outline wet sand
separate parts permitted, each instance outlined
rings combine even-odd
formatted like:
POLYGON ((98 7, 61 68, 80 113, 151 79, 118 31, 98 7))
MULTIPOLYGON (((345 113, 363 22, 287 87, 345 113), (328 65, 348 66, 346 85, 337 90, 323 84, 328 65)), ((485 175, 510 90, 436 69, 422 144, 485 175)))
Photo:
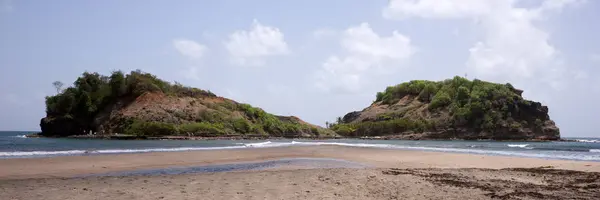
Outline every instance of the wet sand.
MULTIPOLYGON (((0 199, 212 199, 600 199, 600 162, 589 162, 446 153, 331 146, 313 146, 309 147, 291 147, 256 149, 153 153, 14 159, 0 159, 0 199), (261 168, 202 173, 142 174, 131 176, 119 176, 118 172, 208 166, 229 166, 234 163, 238 166, 250 166, 254 163, 274 162, 291 158, 322 158, 342 160, 349 163, 330 164, 329 166, 288 164, 261 168), (88 175, 117 173, 117 176, 90 176, 88 175)), ((310 162, 318 164, 319 160, 310 162)))

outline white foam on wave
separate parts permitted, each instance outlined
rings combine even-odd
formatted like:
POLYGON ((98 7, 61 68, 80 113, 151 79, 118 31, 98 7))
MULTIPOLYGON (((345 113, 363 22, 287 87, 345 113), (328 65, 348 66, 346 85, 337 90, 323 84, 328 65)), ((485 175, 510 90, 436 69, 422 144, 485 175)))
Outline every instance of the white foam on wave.
MULTIPOLYGON (((301 142, 297 141, 285 142, 275 142, 267 141, 256 143, 240 143, 239 146, 209 147, 191 147, 169 148, 133 149, 119 149, 97 150, 88 151, 84 150, 54 151, 11 152, 0 152, 0 157, 19 157, 42 156, 76 155, 95 154, 141 153, 152 152, 168 152, 185 151, 208 150, 233 149, 256 148, 285 147, 283 146, 312 146, 329 145, 353 147, 383 148, 390 149, 416 150, 458 153, 483 154, 509 156, 528 157, 552 159, 587 160, 588 161, 600 161, 600 154, 594 153, 600 153, 600 149, 590 149, 591 153, 573 154, 557 154, 556 152, 548 153, 537 151, 526 152, 522 151, 507 151, 472 148, 465 149, 461 148, 445 147, 406 146, 405 145, 389 144, 355 143, 333 142, 301 142)), ((531 148, 524 144, 509 144, 514 147, 523 148, 531 148)))
POLYGON ((591 143, 600 143, 600 140, 593 140, 579 139, 574 140, 578 142, 591 143))
MULTIPOLYGON (((529 152, 507 151, 494 150, 476 149, 466 149, 446 147, 433 147, 413 146, 409 146, 389 144, 379 144, 357 143, 326 142, 303 142, 291 141, 293 142, 281 143, 270 143, 262 145, 261 147, 268 147, 276 145, 279 146, 284 146, 301 145, 306 146, 329 145, 341 146, 356 147, 384 148, 391 149, 417 150, 428 151, 459 153, 484 154, 507 156, 530 157, 536 158, 555 159, 582 160, 591 161, 600 161, 600 155, 578 154, 579 155, 571 154, 563 154, 536 152, 529 152)), ((518 144, 517 148, 534 149, 525 145, 518 144)))
POLYGON ((514 147, 519 148, 525 148, 530 144, 509 144, 506 146, 511 147, 516 148, 514 147))
POLYGON ((13 136, 11 137, 22 138, 27 138, 27 136, 25 135, 15 135, 17 136, 13 136))
POLYGON ((83 150, 69 150, 65 151, 33 151, 21 152, 0 152, 0 157, 16 157, 35 156, 47 156, 66 155, 83 154, 87 151, 83 150))
POLYGON ((227 147, 192 147, 170 148, 162 148, 140 149, 117 149, 95 150, 77 150, 55 151, 43 151, 11 152, 0 152, 0 157, 20 157, 43 156, 49 156, 72 155, 97 154, 107 154, 130 153, 137 153, 160 152, 172 152, 185 151, 208 150, 236 149, 242 148, 246 148, 241 146, 229 146, 227 147))
POLYGON ((273 143, 270 141, 266 141, 268 142, 252 143, 241 143, 246 147, 265 147, 270 145, 271 144, 273 143))
MULTIPOLYGON (((434 151, 440 152, 461 153, 482 154, 486 154, 506 156, 531 157, 535 158, 556 159, 580 160, 593 161, 600 161, 600 155, 578 154, 580 155, 568 154, 545 153, 539 152, 529 152, 507 151, 492 150, 478 149, 466 149, 446 147, 432 147, 414 146, 410 146, 387 144, 378 144, 356 143, 348 143, 326 142, 293 142, 291 143, 302 145, 335 145, 340 146, 363 147, 398 149, 411 150, 434 151)), ((524 145, 518 145, 524 148, 531 148, 524 145)))

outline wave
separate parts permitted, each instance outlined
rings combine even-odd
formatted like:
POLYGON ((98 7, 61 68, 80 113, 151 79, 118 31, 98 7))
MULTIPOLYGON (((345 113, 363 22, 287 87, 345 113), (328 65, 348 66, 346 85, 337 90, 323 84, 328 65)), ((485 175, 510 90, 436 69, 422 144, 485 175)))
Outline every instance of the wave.
MULTIPOLYGON (((236 146, 208 147, 190 147, 168 148, 132 149, 116 149, 94 150, 78 150, 56 151, 42 151, 20 152, 0 152, 0 157, 8 158, 21 157, 55 156, 68 155, 108 154, 129 153, 164 152, 207 150, 236 149, 259 148, 281 147, 290 146, 315 146, 328 145, 352 147, 382 148, 389 149, 417 150, 424 151, 479 154, 524 157, 529 157, 551 159, 584 160, 587 161, 600 161, 600 154, 594 154, 600 152, 600 149, 592 149, 585 153, 552 153, 540 151, 532 151, 496 150, 477 148, 432 147, 420 146, 411 146, 395 144, 350 143, 338 142, 301 142, 297 141, 285 142, 277 142, 265 141, 267 142, 249 143, 241 143, 236 146)), ((524 144, 509 144, 513 147, 522 148, 531 148, 524 144)))
POLYGON ((524 148, 528 146, 530 144, 510 144, 506 145, 509 147, 513 147, 524 148))
MULTIPOLYGON (((600 161, 600 155, 578 154, 559 154, 553 153, 531 152, 507 151, 496 150, 476 149, 468 149, 445 147, 434 147, 414 146, 410 146, 387 144, 379 144, 357 143, 324 142, 300 142, 292 141, 289 145, 307 145, 311 146, 318 145, 333 145, 337 146, 360 147, 380 148, 393 149, 413 150, 458 153, 482 154, 491 155, 511 156, 524 157, 528 157, 550 159, 582 160, 589 161, 600 161)), ((533 148, 521 145, 524 148, 531 149, 533 148)))
POLYGON ((83 150, 69 150, 65 151, 38 151, 18 152, 0 152, 0 157, 16 157, 35 156, 41 156, 70 155, 83 154, 87 151, 83 150))
MULTIPOLYGON (((578 154, 561 154, 551 153, 533 152, 511 151, 492 150, 478 149, 464 149, 458 148, 436 147, 412 146, 395 145, 387 144, 377 144, 355 143, 315 142, 295 142, 299 144, 312 145, 336 145, 341 146, 364 147, 384 148, 395 149, 414 150, 459 153, 481 154, 492 155, 510 156, 539 158, 550 159, 582 160, 589 161, 600 161, 600 155, 578 154)), ((522 148, 531 148, 526 146, 525 146, 522 148)))
POLYGON ((10 137, 23 138, 27 138, 27 136, 25 135, 15 135, 17 136, 12 136, 10 137))
POLYGON ((237 146, 229 146, 227 147, 192 147, 170 148, 162 148, 140 149, 116 149, 94 150, 76 150, 54 151, 36 151, 4 152, 0 152, 0 157, 15 157, 48 156, 73 155, 100 154, 108 154, 131 153, 138 153, 161 152, 172 152, 185 151, 208 150, 236 149, 245 147, 237 146))
POLYGON ((589 139, 576 139, 575 141, 579 142, 590 143, 600 143, 600 140, 591 139, 587 140, 589 139))

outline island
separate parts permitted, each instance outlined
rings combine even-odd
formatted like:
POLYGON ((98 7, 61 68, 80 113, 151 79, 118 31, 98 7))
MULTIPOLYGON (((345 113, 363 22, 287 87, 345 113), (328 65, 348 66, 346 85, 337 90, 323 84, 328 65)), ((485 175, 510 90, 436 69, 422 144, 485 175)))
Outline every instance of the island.
POLYGON ((326 128, 308 123, 294 116, 280 116, 268 113, 262 109, 219 96, 209 91, 164 81, 151 74, 138 70, 125 74, 121 71, 114 71, 108 76, 97 73, 84 72, 70 87, 62 89, 63 84, 59 82, 53 83, 57 90, 56 95, 46 97, 46 117, 41 119, 39 136, 51 137, 98 138, 121 139, 255 139, 278 138, 328 138, 401 139, 420 140, 424 139, 459 140, 560 140, 560 133, 558 128, 548 115, 548 107, 538 102, 527 100, 522 97, 523 91, 515 88, 510 84, 499 84, 476 79, 470 80, 459 76, 441 81, 415 80, 388 87, 382 92, 377 93, 375 101, 368 107, 360 111, 355 111, 338 118, 336 123, 326 123, 326 128))
POLYGON ((516 89, 510 84, 497 84, 476 79, 472 80, 457 76, 443 81, 415 80, 388 87, 382 92, 377 93, 375 101, 369 106, 361 111, 350 112, 343 117, 339 117, 335 123, 328 124, 329 128, 342 136, 350 137, 396 139, 490 140, 560 140, 560 134, 559 129, 549 117, 547 107, 538 102, 527 100, 522 97, 523 90, 516 89))
POLYGON ((37 135, 47 137, 58 137, 139 138, 143 139, 156 138, 168 139, 183 138, 238 138, 245 139, 255 137, 259 138, 272 137, 311 137, 324 138, 338 136, 332 131, 306 122, 294 116, 279 116, 268 113, 259 108, 218 96, 209 91, 184 86, 178 83, 172 83, 162 80, 151 74, 137 70, 125 75, 122 71, 114 71, 108 76, 97 73, 86 72, 76 79, 72 86, 63 89, 61 81, 53 83, 57 90, 57 95, 46 97, 46 117, 42 118, 40 124, 41 132, 37 135))

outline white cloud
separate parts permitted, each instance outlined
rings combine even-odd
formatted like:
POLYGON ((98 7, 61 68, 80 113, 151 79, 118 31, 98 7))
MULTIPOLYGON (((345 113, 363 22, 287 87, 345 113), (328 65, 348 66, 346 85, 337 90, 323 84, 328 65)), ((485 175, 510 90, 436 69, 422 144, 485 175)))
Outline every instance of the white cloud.
POLYGON ((371 28, 368 23, 363 23, 357 26, 349 28, 342 33, 341 45, 345 53, 341 56, 335 55, 330 56, 322 65, 321 69, 316 72, 316 86, 324 90, 340 89, 347 92, 358 92, 363 84, 369 79, 369 72, 373 70, 380 70, 387 71, 399 66, 400 62, 408 60, 415 53, 415 47, 412 46, 409 38, 395 31, 389 37, 383 37, 374 32, 371 28))
POLYGON ((175 39, 177 40, 173 40, 173 45, 176 50, 182 55, 189 58, 189 59, 196 60, 201 58, 205 55, 208 50, 208 48, 204 45, 198 43, 194 41, 185 39, 175 39))
POLYGON ((183 77, 194 80, 200 80, 199 74, 199 70, 198 70, 200 62, 205 55, 208 51, 208 47, 202 44, 200 44, 192 40, 184 39, 177 39, 172 42, 173 46, 177 51, 178 53, 192 61, 191 64, 180 71, 183 77))
POLYGON ((466 63, 467 67, 476 72, 476 74, 485 78, 500 81, 515 79, 523 80, 535 77, 555 85, 563 79, 558 73, 562 73, 564 65, 560 57, 560 53, 550 42, 550 35, 534 23, 543 19, 552 11, 559 11, 564 7, 577 1, 573 0, 546 0, 536 7, 530 8, 517 7, 518 0, 492 0, 488 1, 474 0, 391 0, 389 4, 383 11, 383 16, 389 19, 405 19, 411 17, 418 17, 432 19, 471 19, 477 21, 477 25, 483 33, 483 37, 469 49, 470 55, 466 63))
POLYGON ((485 0, 413 0, 390 0, 389 4, 383 11, 384 18, 393 19, 404 19, 412 17, 433 18, 461 18, 482 15, 489 13, 494 9, 494 4, 499 4, 508 1, 499 1, 493 0, 489 1, 485 0))
POLYGON ((276 56, 288 54, 290 51, 286 42, 285 43, 284 35, 278 28, 262 25, 255 19, 250 30, 239 30, 229 35, 229 40, 225 42, 225 47, 229 52, 232 58, 233 63, 240 65, 253 66, 265 65, 265 58, 271 56, 276 56))

